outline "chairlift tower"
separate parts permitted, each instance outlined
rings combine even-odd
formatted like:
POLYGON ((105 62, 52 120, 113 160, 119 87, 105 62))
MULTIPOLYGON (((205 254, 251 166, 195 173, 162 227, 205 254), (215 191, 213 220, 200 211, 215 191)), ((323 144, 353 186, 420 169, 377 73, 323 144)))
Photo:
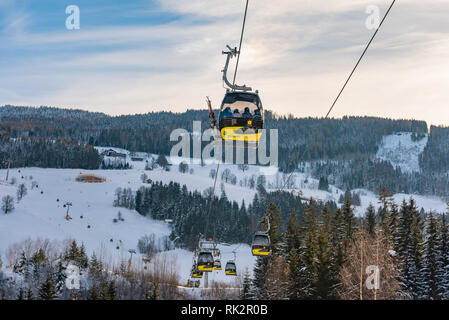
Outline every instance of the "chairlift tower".
POLYGON ((137 253, 136 252, 134 249, 129 249, 128 252, 130 253, 130 257, 128 263, 128 269, 130 269, 132 264, 132 255, 137 253))
POLYGON ((67 210, 65 219, 67 220, 71 219, 69 215, 69 210, 72 205, 72 203, 71 202, 67 202, 64 204, 67 208, 67 210))

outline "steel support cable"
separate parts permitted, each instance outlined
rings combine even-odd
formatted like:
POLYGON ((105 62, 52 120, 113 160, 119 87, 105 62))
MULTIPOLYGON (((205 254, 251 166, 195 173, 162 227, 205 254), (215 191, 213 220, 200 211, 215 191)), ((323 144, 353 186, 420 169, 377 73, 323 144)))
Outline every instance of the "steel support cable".
MULTIPOLYGON (((336 98, 332 104, 329 110, 323 120, 327 119, 346 87, 356 70, 365 55, 374 39, 390 12, 396 1, 397 0, 393 0, 387 11, 384 16, 379 25, 362 53, 355 66, 352 70, 350 74, 336 98)), ((294 172, 295 171, 292 171, 285 182, 281 189, 279 191, 283 190, 288 183, 290 179, 294 172)), ((301 160, 304 156, 307 151, 306 147, 303 152, 299 158, 301 162, 301 160)))
MULTIPOLYGON (((205 229, 204 236, 207 237, 207 232, 209 227, 209 223, 212 205, 213 199, 215 195, 215 191, 218 174, 220 163, 221 159, 220 159, 217 164, 217 168, 215 174, 214 183, 212 191, 210 196, 210 200, 208 212, 207 217, 206 225, 205 229)), ((212 240, 215 241, 215 239, 212 240)), ((214 232, 215 233, 215 229, 214 232)), ((213 235, 215 236, 215 234, 213 235)))

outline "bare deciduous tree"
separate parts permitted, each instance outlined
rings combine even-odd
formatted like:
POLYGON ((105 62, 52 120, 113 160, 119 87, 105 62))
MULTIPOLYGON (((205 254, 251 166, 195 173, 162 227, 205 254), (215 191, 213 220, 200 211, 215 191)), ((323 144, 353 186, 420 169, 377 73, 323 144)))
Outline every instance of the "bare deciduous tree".
POLYGON ((4 213, 7 214, 13 210, 14 210, 14 198, 12 197, 13 196, 7 195, 2 198, 2 206, 1 208, 4 213))
POLYGON ((27 189, 24 183, 22 183, 18 186, 17 191, 17 201, 19 202, 27 193, 27 189))
POLYGON ((340 274, 341 287, 338 291, 339 298, 347 300, 374 300, 397 299, 401 298, 398 292, 400 285, 399 281, 397 280, 398 270, 393 257, 394 253, 391 249, 381 229, 376 229, 374 236, 369 235, 366 229, 361 228, 356 232, 354 241, 348 250, 347 260, 341 269, 340 274))

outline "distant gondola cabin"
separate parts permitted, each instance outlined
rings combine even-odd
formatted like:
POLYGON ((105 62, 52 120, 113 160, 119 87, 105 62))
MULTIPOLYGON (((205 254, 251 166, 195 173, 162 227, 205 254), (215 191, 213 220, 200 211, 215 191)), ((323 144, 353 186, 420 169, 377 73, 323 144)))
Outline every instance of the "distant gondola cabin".
POLYGON ((235 262, 231 261, 229 261, 226 263, 225 272, 226 275, 235 276, 237 275, 237 271, 235 262))

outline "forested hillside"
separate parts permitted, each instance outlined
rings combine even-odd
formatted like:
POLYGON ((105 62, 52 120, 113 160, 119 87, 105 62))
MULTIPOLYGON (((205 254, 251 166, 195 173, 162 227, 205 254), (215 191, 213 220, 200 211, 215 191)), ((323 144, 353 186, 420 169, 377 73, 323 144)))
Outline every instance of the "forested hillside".
MULTIPOLYGON (((0 108, 0 132, 14 138, 24 135, 54 138, 60 137, 76 139, 80 142, 100 146, 112 146, 134 151, 169 154, 172 144, 169 139, 170 132, 177 128, 183 128, 191 132, 193 121, 201 121, 203 130, 208 129, 208 113, 203 110, 189 110, 181 114, 162 112, 111 117, 100 113, 94 113, 78 110, 69 110, 44 107, 38 108, 5 106, 0 108)), ((299 119, 291 117, 280 117, 266 110, 265 117, 266 129, 279 129, 279 141, 280 167, 285 170, 291 170, 297 167, 300 161, 335 159, 349 159, 363 157, 368 157, 374 155, 382 136, 401 131, 406 131, 422 134, 427 132, 426 122, 409 120, 396 120, 368 117, 345 117, 341 119, 321 119, 311 118, 299 119)))
POLYGON ((54 139, 42 137, 23 137, 11 139, 6 135, 0 135, 0 168, 7 167, 9 160, 12 167, 32 167, 55 168, 71 168, 94 169, 98 169, 101 161, 98 153, 92 145, 84 144, 72 139, 59 137, 54 139))
POLYGON ((423 152, 420 156, 420 166, 424 172, 429 173, 445 173, 449 172, 449 128, 441 127, 431 126, 431 129, 428 142, 423 152))
MULTIPOLYGON (((267 110, 265 116, 266 129, 279 129, 279 166, 281 171, 290 172, 300 167, 306 162, 311 163, 311 175, 316 178, 326 177, 333 184, 343 189, 366 188, 376 193, 383 184, 393 192, 419 193, 447 197, 449 193, 448 173, 449 169, 449 128, 431 127, 429 133, 426 122, 413 120, 397 120, 369 117, 346 117, 338 119, 295 118, 291 116, 279 116, 267 110), (376 158, 376 153, 383 138, 396 132, 411 132, 413 140, 419 141, 428 133, 428 143, 419 157, 420 172, 404 172, 387 161, 376 158)), ((5 166, 5 161, 15 149, 20 150, 12 158, 12 166, 69 167, 96 168, 101 161, 89 146, 109 146, 157 154, 169 154, 174 142, 170 142, 169 135, 174 129, 183 128, 191 132, 194 121, 201 121, 203 130, 208 129, 208 116, 205 110, 188 110, 184 113, 156 112, 144 114, 117 116, 110 116, 101 113, 45 107, 40 108, 5 106, 0 108, 0 166, 5 166), (16 141, 20 141, 21 147, 13 146, 16 141), (42 154, 35 151, 36 149, 45 150, 42 154), (73 154, 66 160, 67 154, 73 154), (76 154, 82 151, 83 156, 76 154)))
MULTIPOLYGON (((221 197, 213 196, 212 201, 212 214, 209 215, 211 197, 209 192, 203 195, 198 192, 190 192, 185 185, 183 186, 177 183, 171 182, 167 185, 155 182, 150 184, 146 187, 142 187, 135 192, 130 189, 124 189, 120 188, 116 190, 114 205, 134 209, 142 215, 156 219, 169 219, 173 220, 172 240, 178 238, 179 242, 192 250, 196 247, 198 234, 204 234, 221 242, 234 243, 250 243, 253 233, 261 228, 260 221, 269 203, 274 203, 280 208, 285 224, 290 213, 296 211, 301 219, 303 210, 303 204, 299 198, 288 192, 275 192, 267 193, 262 185, 257 185, 258 192, 247 208, 244 202, 240 204, 227 198, 226 194, 222 192, 221 197)), ((331 208, 336 208, 336 203, 330 203, 331 208)), ((285 230, 285 225, 281 225, 281 230, 285 230)))

